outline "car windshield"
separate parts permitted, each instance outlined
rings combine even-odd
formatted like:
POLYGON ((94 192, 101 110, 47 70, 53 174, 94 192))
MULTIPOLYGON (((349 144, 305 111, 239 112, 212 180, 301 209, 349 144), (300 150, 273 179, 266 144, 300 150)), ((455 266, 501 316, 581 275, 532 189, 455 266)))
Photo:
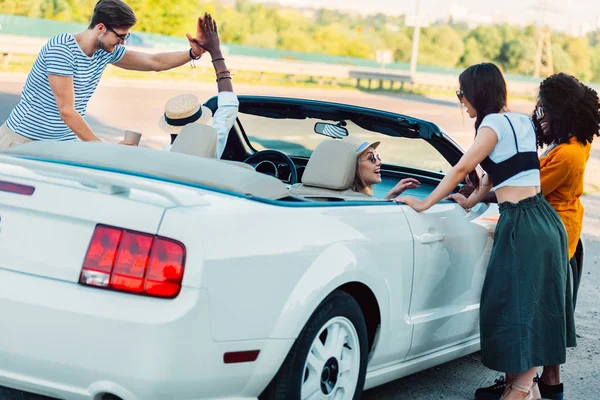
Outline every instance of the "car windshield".
MULTIPOLYGON (((320 134, 315 133, 315 124, 319 122, 336 123, 332 121, 325 121, 317 119, 279 119, 240 113, 238 117, 251 146, 256 151, 267 150, 279 150, 290 156, 303 157, 309 157, 320 142, 324 140, 334 140, 320 134)), ((447 173, 452 167, 448 161, 432 146, 426 140, 397 137, 393 137, 364 129, 348 120, 346 127, 351 137, 359 137, 366 142, 380 141, 381 143, 377 150, 385 164, 415 168, 438 173, 447 173)))

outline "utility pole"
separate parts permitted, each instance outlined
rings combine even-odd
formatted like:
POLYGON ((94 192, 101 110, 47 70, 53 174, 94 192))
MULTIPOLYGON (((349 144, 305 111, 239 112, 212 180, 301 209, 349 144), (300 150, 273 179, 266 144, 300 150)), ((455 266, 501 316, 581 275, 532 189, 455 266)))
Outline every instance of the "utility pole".
POLYGON ((551 29, 546 22, 548 12, 560 12, 560 10, 549 5, 548 0, 538 0, 536 4, 531 8, 541 13, 541 23, 537 26, 539 27, 538 40, 535 63, 534 77, 538 78, 543 75, 548 76, 553 74, 553 66, 551 36, 551 29))
MULTIPOLYGON (((414 25, 414 29, 412 43, 412 48, 410 68, 410 76, 412 77, 415 75, 416 71, 417 62, 419 46, 420 29, 421 25, 421 21, 417 20, 414 25)), ((416 4, 415 15, 416 19, 420 19, 420 6, 421 0, 416 0, 416 4)))

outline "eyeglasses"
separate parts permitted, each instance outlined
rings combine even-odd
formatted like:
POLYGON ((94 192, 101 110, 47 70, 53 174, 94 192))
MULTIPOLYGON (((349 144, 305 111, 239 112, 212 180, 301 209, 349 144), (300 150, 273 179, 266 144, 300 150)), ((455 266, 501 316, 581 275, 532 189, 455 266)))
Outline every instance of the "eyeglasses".
POLYGON ((543 118, 545 114, 544 115, 544 111, 542 107, 543 106, 537 106, 535 112, 536 117, 538 120, 543 118))
POLYGON ((457 97, 461 102, 464 96, 464 94, 462 90, 457 90, 456 93, 457 97))
POLYGON ((121 34, 118 33, 113 29, 109 26, 105 25, 107 29, 108 30, 112 32, 117 36, 124 42, 130 37, 131 33, 121 34))
POLYGON ((369 153, 368 157, 367 158, 362 160, 363 161, 369 161, 373 164, 377 164, 377 162, 382 162, 382 160, 379 154, 377 153, 369 153))

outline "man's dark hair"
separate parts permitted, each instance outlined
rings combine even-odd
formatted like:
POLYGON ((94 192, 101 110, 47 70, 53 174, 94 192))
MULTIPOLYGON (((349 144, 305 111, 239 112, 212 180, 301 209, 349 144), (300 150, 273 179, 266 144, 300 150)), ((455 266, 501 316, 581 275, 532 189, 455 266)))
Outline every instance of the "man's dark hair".
POLYGON ((563 73, 559 73, 550 76, 541 82, 539 90, 539 99, 550 128, 550 136, 545 136, 541 126, 534 113, 532 117, 536 129, 537 143, 540 148, 553 142, 557 144, 568 143, 570 136, 575 136, 579 142, 583 144, 592 143, 594 136, 599 136, 600 110, 599 98, 596 91, 585 85, 573 76, 563 73))
POLYGON ((121 0, 100 0, 96 3, 89 27, 90 30, 100 23, 112 28, 131 28, 137 23, 137 19, 131 7, 121 0))

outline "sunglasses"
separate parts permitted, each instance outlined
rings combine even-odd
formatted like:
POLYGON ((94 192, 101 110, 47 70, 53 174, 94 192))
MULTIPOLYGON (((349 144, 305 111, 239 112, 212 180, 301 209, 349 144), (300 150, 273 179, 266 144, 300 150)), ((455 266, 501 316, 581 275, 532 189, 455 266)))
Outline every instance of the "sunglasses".
POLYGON ((365 159, 362 160, 365 161, 369 161, 373 164, 377 164, 377 162, 382 162, 382 160, 379 154, 377 153, 369 153, 368 157, 365 159))
POLYGON ((464 96, 464 94, 462 90, 457 90, 456 93, 456 95, 461 102, 464 96))
POLYGON ((542 107, 543 106, 537 106, 535 112, 536 117, 538 120, 543 118, 545 114, 544 115, 544 111, 542 107))
POLYGON ((114 29, 109 26, 105 25, 107 30, 111 31, 112 32, 117 36, 124 42, 129 38, 131 34, 130 33, 122 34, 117 33, 114 29))

